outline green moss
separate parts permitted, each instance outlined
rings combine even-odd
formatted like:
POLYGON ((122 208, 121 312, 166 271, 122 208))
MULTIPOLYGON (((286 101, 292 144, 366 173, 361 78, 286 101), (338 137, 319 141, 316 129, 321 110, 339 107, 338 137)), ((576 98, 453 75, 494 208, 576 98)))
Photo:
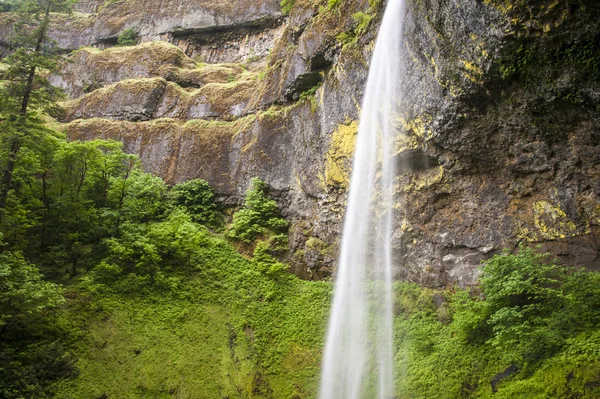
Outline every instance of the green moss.
POLYGON ((573 93, 563 93, 555 87, 565 85, 558 83, 564 75, 568 75, 570 81, 575 82, 597 81, 600 77, 600 37, 594 28, 597 24, 599 13, 590 8, 583 6, 573 11, 568 8, 566 3, 553 2, 549 7, 533 10, 529 10, 526 5, 519 5, 514 9, 508 9, 509 14, 515 18, 515 30, 517 37, 512 49, 507 52, 508 56, 500 61, 500 74, 503 79, 516 80, 531 90, 547 90, 554 91, 558 96, 569 100, 578 96, 573 93), (580 32, 576 40, 570 35, 561 34, 562 30, 554 32, 556 27, 571 24, 574 20, 588 21, 589 28, 580 32), (519 33, 526 28, 530 30, 537 29, 534 41, 530 32, 527 36, 519 33))
POLYGON ((337 35, 336 38, 340 44, 344 45, 348 45, 357 42, 359 38, 367 32, 369 27, 372 20, 375 16, 377 10, 373 7, 371 7, 365 12, 358 12, 352 15, 354 23, 353 27, 349 31, 343 32, 337 35))
POLYGON ((177 273, 167 276, 178 284, 168 291, 151 291, 133 296, 110 293, 110 287, 87 283, 86 290, 73 297, 67 316, 85 328, 85 338, 74 343, 79 357, 80 376, 71 383, 65 383, 56 397, 99 397, 104 394, 110 397, 164 397, 197 398, 234 397, 258 398, 266 395, 277 398, 288 398, 293 396, 310 397, 316 395, 321 349, 331 288, 329 283, 302 281, 275 267, 276 261, 264 255, 254 260, 245 259, 220 237, 210 236, 194 254, 196 265, 190 277, 177 273))
POLYGON ((294 6, 295 2, 295 0, 281 0, 280 4, 283 15, 288 15, 294 6))
POLYGON ((331 255, 333 250, 332 246, 316 237, 310 237, 305 244, 305 249, 310 250, 316 251, 322 256, 327 256, 331 255))

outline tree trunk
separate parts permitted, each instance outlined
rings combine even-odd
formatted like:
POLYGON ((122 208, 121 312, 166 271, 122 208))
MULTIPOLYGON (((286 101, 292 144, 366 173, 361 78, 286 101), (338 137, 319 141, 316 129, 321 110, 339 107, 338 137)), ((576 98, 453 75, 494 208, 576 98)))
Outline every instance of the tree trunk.
MULTIPOLYGON (((20 115, 22 116, 26 116, 30 100, 31 94, 33 90, 33 86, 36 70, 35 65, 30 68, 25 89, 21 106, 20 115)), ((41 53, 43 44, 46 37, 46 33, 49 22, 49 18, 51 9, 53 2, 49 0, 47 6, 45 13, 44 19, 42 23, 41 27, 34 52, 36 55, 41 53)))
POLYGON ((6 322, 2 328, 0 332, 0 336, 4 334, 7 329, 7 327, 9 323, 7 320, 6 322))
MULTIPOLYGON (((0 191, 0 210, 4 210, 5 209, 9 191, 12 187, 12 180, 14 168, 16 161, 17 156, 21 145, 20 140, 15 139, 11 145, 11 147, 5 170, 3 174, 2 184, 2 188, 0 191)), ((2 214, 0 211, 0 223, 2 222, 2 214)))
MULTIPOLYGON (((0 210, 5 210, 8 194, 12 187, 12 183, 13 173, 18 154, 22 144, 20 139, 14 139, 10 149, 6 167, 3 174, 2 185, 0 192, 0 210)), ((28 75, 26 86, 24 91, 19 114, 22 118, 26 117, 35 78, 36 69, 35 65, 30 68, 28 75)), ((53 3, 52 1, 48 1, 44 19, 38 36, 34 53, 39 54, 41 53, 49 21, 50 10, 53 3)), ((3 214, 0 211, 0 224, 2 223, 3 214)))

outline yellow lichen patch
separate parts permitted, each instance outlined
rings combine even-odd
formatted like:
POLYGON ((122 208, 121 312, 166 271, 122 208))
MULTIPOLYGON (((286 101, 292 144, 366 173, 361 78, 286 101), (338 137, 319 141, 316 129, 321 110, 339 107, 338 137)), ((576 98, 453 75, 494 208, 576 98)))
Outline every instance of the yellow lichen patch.
POLYGON ((411 182, 404 186, 403 189, 405 192, 416 191, 421 191, 441 182, 444 177, 444 170, 440 164, 440 166, 411 174, 411 182))
POLYGON ((464 74, 470 81, 480 84, 481 83, 481 79, 483 75, 483 72, 480 67, 469 61, 465 60, 461 60, 461 62, 466 70, 464 74))
POLYGON ((494 7, 500 11, 505 14, 509 12, 513 9, 513 5, 511 1, 509 0, 505 0, 501 1, 497 0, 484 0, 484 3, 493 7, 494 7))
POLYGON ((399 134, 394 141, 394 151, 393 155, 397 155, 402 153, 406 151, 414 150, 420 148, 417 136, 411 135, 399 134))
POLYGON ((403 219, 402 223, 400 227, 403 232, 410 232, 414 230, 412 225, 411 224, 408 220, 409 219, 403 219))
POLYGON ((428 126, 432 121, 431 115, 427 114, 423 114, 412 119, 408 119, 401 117, 397 118, 405 132, 409 132, 418 137, 423 138, 427 138, 429 134, 430 130, 428 126))
POLYGON ((534 224, 537 230, 534 235, 548 240, 563 239, 567 237, 579 235, 578 229, 574 222, 570 220, 566 214, 558 205, 554 205, 547 201, 542 200, 534 203, 533 206, 534 224))
POLYGON ((351 123, 339 125, 337 129, 333 132, 330 145, 326 155, 324 183, 328 186, 339 186, 347 188, 349 184, 351 165, 351 160, 353 156, 355 148, 358 129, 358 121, 352 121, 351 123))

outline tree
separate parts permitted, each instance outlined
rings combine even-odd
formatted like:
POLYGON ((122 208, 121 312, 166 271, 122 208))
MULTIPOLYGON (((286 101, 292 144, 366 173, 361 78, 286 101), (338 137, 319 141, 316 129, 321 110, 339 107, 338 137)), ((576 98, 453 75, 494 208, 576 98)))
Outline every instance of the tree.
POLYGON ((258 237, 270 234, 278 234, 284 232, 287 227, 287 222, 281 217, 276 201, 267 197, 267 183, 257 178, 251 180, 250 188, 247 190, 243 208, 234 214, 232 225, 228 235, 232 238, 240 240, 246 243, 251 243, 258 237))
POLYGON ((9 12, 14 10, 17 9, 22 0, 0 0, 0 12, 9 12))
POLYGON ((152 220, 157 219, 164 214, 167 191, 167 187, 164 181, 160 178, 137 169, 132 171, 128 179, 128 183, 125 189, 125 195, 123 199, 122 212, 125 218, 137 223, 147 223, 152 220))
POLYGON ((134 46, 137 44, 138 36, 137 32, 132 28, 127 28, 120 32, 118 36, 117 43, 120 46, 134 46))
POLYGON ((58 285, 43 280, 42 276, 37 267, 26 261, 19 252, 3 252, 0 257, 0 336, 5 332, 9 324, 32 317, 57 306, 65 302, 61 289, 58 285))
POLYGON ((215 196, 213 191, 209 184, 205 181, 200 179, 196 179, 175 185, 170 192, 174 205, 182 207, 189 213, 194 222, 207 225, 209 227, 217 229, 222 227, 223 223, 223 216, 219 211, 215 201, 215 196))
POLYGON ((13 174, 18 155, 32 129, 39 128, 42 124, 37 114, 39 111, 56 109, 56 102, 62 93, 48 83, 47 74, 58 71, 58 53, 55 43, 48 36, 51 13, 71 12, 73 0, 24 0, 18 4, 13 34, 11 41, 14 52, 4 60, 9 69, 5 72, 7 83, 0 87, 0 125, 3 133, 2 144, 7 154, 2 169, 2 180, 0 188, 0 210, 4 211, 9 193, 13 185, 13 174))

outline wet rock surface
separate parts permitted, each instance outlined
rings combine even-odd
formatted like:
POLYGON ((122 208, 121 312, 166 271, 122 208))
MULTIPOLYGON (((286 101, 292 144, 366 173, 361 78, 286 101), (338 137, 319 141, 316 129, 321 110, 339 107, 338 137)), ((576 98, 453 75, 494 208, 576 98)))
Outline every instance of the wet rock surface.
MULTIPOLYGON (((106 48, 123 27, 137 26, 143 41, 162 39, 130 48, 84 49, 72 54, 61 75, 50 78, 67 92, 70 99, 65 105, 64 128, 72 139, 112 138, 124 141, 126 150, 140 155, 145 168, 160 175, 171 183, 199 177, 211 182, 223 204, 239 205, 252 176, 266 180, 291 224, 288 261, 299 276, 318 279, 330 276, 335 267, 362 96, 383 3, 373 8, 366 0, 347 1, 342 8, 298 0, 288 16, 283 18, 277 1, 254 1, 245 8, 233 7, 231 2, 169 1, 163 3, 159 18, 151 20, 148 15, 156 15, 155 5, 133 12, 136 2, 118 2, 104 7, 81 1, 79 14, 56 29, 56 37, 65 48, 74 49, 84 44, 106 48)), ((597 1, 585 0, 573 3, 539 0, 521 2, 458 0, 409 0, 405 31, 402 87, 397 118, 396 229, 393 236, 398 278, 436 287, 475 284, 480 262, 505 248, 539 244, 566 262, 600 270, 600 130, 598 125, 600 101, 600 14, 597 1)))

